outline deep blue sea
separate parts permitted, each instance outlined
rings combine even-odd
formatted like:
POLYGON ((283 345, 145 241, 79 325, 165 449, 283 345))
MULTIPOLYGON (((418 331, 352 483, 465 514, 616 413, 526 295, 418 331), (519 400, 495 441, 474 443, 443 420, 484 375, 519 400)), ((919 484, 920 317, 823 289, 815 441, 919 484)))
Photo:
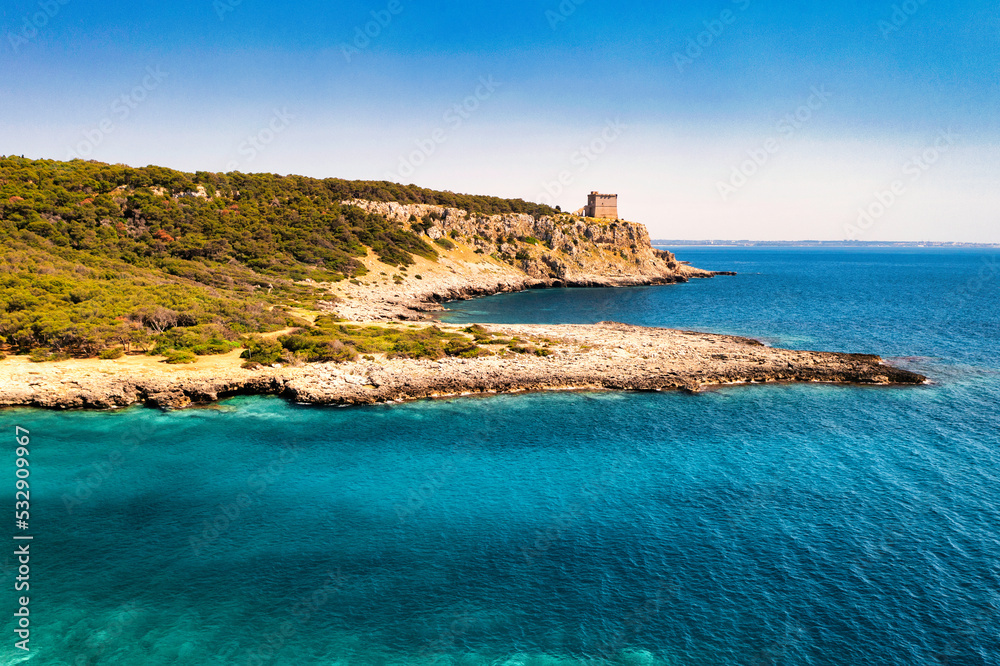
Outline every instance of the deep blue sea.
POLYGON ((608 320, 755 336, 775 346, 878 353, 934 380, 928 387, 894 388, 777 385, 727 388, 698 395, 610 393, 548 394, 437 401, 365 408, 307 408, 276 399, 239 398, 216 407, 171 413, 135 408, 112 413, 0 412, 0 427, 10 435, 0 465, 8 506, 13 509, 15 425, 31 432, 31 652, 14 649, 13 541, 4 552, 2 664, 31 664, 534 665, 1000 664, 1000 265, 995 251, 687 248, 679 256, 703 268, 740 271, 740 275, 652 289, 528 291, 453 305, 450 321, 583 323, 608 320))

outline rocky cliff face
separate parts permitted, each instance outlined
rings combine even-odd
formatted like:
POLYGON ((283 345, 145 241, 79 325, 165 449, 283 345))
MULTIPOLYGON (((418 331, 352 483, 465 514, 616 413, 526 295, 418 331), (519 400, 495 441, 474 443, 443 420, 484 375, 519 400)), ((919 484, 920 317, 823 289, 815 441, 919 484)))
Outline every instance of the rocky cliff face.
POLYGON ((560 282, 569 285, 596 285, 612 283, 653 284, 674 282, 696 277, 711 277, 711 273, 680 264, 673 254, 653 249, 646 226, 637 223, 584 218, 568 215, 534 217, 523 214, 492 215, 471 214, 463 210, 420 204, 406 204, 353 200, 343 202, 400 223, 437 241, 462 243, 484 257, 490 257, 523 272, 529 279, 560 282))

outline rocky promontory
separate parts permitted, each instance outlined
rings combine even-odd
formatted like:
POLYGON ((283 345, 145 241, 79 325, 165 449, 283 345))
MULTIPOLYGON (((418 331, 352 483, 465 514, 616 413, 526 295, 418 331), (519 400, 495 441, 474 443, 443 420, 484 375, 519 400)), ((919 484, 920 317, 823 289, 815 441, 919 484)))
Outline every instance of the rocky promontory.
MULTIPOLYGON (((168 307, 141 308, 106 323, 120 346, 103 361, 79 341, 100 327, 65 328, 77 360, 38 344, 30 356, 0 357, 0 407, 26 406, 59 409, 107 409, 142 404, 173 410, 244 394, 279 396, 309 404, 370 404, 434 397, 553 390, 700 390, 705 387, 770 382, 818 382, 881 385, 922 383, 926 378, 888 365, 873 356, 773 349, 746 338, 605 323, 588 326, 491 326, 466 328, 438 323, 429 336, 448 334, 450 348, 375 346, 332 335, 331 325, 362 324, 388 339, 433 324, 429 321, 446 301, 538 288, 670 285, 715 276, 652 246, 646 226, 628 221, 579 217, 514 202, 470 200, 484 210, 547 210, 550 214, 504 213, 488 214, 429 204, 381 202, 337 196, 333 206, 350 211, 351 227, 346 215, 324 221, 339 230, 334 236, 302 236, 288 248, 297 263, 277 291, 286 290, 286 301, 258 301, 257 291, 277 289, 270 279, 254 273, 252 285, 237 280, 249 267, 239 267, 225 238, 206 245, 185 225, 139 231, 146 211, 166 209, 190 222, 212 218, 211 231, 252 218, 256 227, 231 241, 249 250, 261 243, 273 246, 303 218, 296 207, 321 218, 325 199, 309 188, 309 197, 246 196, 202 189, 178 204, 162 186, 123 200, 121 224, 101 226, 105 235, 124 234, 140 250, 166 256, 177 246, 169 278, 156 272, 120 273, 121 263, 97 276, 82 263, 59 265, 70 276, 89 275, 88 288, 68 292, 51 310, 83 304, 90 318, 110 280, 121 280, 120 290, 147 288, 146 298, 155 302, 158 288, 190 294, 185 308, 194 309, 231 287, 249 302, 231 302, 205 321, 168 307), (244 346, 277 346, 277 352, 261 359, 272 366, 243 365, 240 348, 231 351, 237 332, 223 327, 233 312, 245 314, 263 335, 244 346), (201 352, 172 350, 162 338, 183 339, 171 329, 193 329, 214 327, 214 336, 183 346, 201 352), (351 268, 343 274, 320 269, 325 255, 351 268), (327 337, 322 356, 303 337, 311 332, 327 337), (155 338, 166 358, 141 354, 155 338), (304 363, 304 359, 342 359, 343 363, 304 363), (312 254, 310 242, 327 253, 312 254)), ((27 290, 7 304, 17 311, 37 302, 27 290)), ((14 329, 21 352, 28 348, 23 326, 14 329)), ((66 327, 62 318, 50 318, 49 325, 66 327)), ((289 192, 304 184, 281 182, 289 192)))
POLYGON ((619 287, 675 284, 718 275, 680 262, 673 253, 653 248, 645 225, 621 220, 585 218, 570 215, 536 216, 524 214, 483 215, 434 205, 352 200, 342 203, 384 217, 426 237, 440 255, 433 261, 416 256, 416 264, 406 270, 388 268, 372 254, 365 261, 367 275, 329 287, 339 300, 328 309, 354 321, 388 321, 426 318, 426 313, 441 310, 441 302, 541 288, 619 287))
POLYGON ((773 349, 749 338, 604 323, 595 325, 489 326, 491 334, 522 341, 525 350, 469 359, 447 358, 438 361, 378 358, 346 364, 322 364, 242 370, 235 352, 229 357, 215 357, 209 365, 171 366, 142 355, 110 361, 76 360, 33 365, 25 357, 12 357, 0 362, 0 405, 68 409, 106 409, 141 404, 174 410, 238 395, 273 395, 308 404, 370 404, 438 397, 554 390, 701 391, 704 387, 782 382, 812 382, 872 385, 915 385, 927 381, 923 376, 884 364, 877 356, 773 349))

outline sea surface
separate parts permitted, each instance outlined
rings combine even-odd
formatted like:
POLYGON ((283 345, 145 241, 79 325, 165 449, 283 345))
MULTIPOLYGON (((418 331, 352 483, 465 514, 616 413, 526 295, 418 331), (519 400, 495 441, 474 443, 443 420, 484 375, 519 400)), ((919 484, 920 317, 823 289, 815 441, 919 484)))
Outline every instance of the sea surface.
MULTIPOLYGON (((108 413, 0 412, 0 428, 10 436, 0 460, 4 502, 13 510, 15 426, 31 431, 31 652, 14 649, 14 541, 0 555, 4 576, 0 664, 521 665, 1000 664, 1000 266, 995 252, 974 250, 685 248, 679 257, 708 269, 739 271, 741 275, 650 289, 537 291, 453 304, 449 321, 589 323, 607 320, 754 336, 774 346, 877 353, 933 379, 929 386, 900 388, 777 385, 727 388, 695 396, 678 393, 549 393, 345 409, 305 407, 270 398, 238 398, 216 407, 169 413, 137 408, 108 413)), ((17 532, 8 512, 7 540, 17 532)))

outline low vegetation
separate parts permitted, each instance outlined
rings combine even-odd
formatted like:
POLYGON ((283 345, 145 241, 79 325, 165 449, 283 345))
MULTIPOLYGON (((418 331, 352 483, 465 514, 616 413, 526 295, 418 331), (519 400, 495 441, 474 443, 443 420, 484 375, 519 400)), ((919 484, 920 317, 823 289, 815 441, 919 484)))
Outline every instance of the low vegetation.
MULTIPOLYGON (((513 213, 552 214, 552 208, 522 201, 439 192, 384 182, 358 182, 260 174, 185 173, 159 167, 134 168, 79 160, 60 162, 0 156, 0 344, 13 353, 30 355, 39 362, 72 356, 92 358, 119 348, 123 353, 175 351, 176 364, 195 356, 225 353, 240 346, 244 338, 297 325, 287 312, 292 309, 316 309, 319 301, 330 298, 318 284, 356 278, 367 272, 359 260, 371 251, 395 271, 395 282, 418 255, 435 261, 438 251, 425 235, 340 201, 359 199, 452 206, 483 214, 513 213)), ((298 350, 310 356, 339 359, 374 342, 358 337, 338 348, 333 343, 340 338, 329 332, 307 338, 330 337, 330 346, 314 345, 298 350)), ((402 347, 385 353, 447 354, 453 339, 425 340, 423 353, 416 341, 395 341, 402 347)))
POLYGON ((308 362, 353 361, 360 355, 384 354, 389 358, 428 359, 437 360, 447 356, 469 358, 490 353, 481 348, 468 336, 461 333, 446 332, 436 326, 417 328, 404 328, 380 326, 362 326, 339 323, 328 317, 320 317, 314 327, 299 329, 296 333, 279 338, 280 346, 286 351, 296 355, 308 362))
POLYGON ((190 364, 196 362, 197 356, 189 350, 183 350, 171 349, 164 352, 165 359, 165 363, 174 365, 179 364, 190 364))
POLYGON ((446 357, 471 358, 509 353, 551 356, 548 341, 541 341, 536 343, 498 338, 479 325, 467 328, 460 332, 446 331, 436 326, 371 325, 367 326, 342 323, 330 317, 319 317, 314 325, 301 327, 274 340, 254 336, 243 341, 243 368, 252 369, 279 364, 297 364, 305 362, 352 362, 362 358, 372 361, 379 354, 391 359, 396 358, 438 360, 446 357))

